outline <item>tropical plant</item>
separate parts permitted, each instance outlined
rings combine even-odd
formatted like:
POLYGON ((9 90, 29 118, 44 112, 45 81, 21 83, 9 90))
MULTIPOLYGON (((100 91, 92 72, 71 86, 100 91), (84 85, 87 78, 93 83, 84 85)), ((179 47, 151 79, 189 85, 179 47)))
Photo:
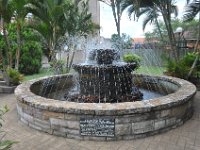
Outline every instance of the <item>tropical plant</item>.
POLYGON ((24 74, 29 75, 33 74, 38 73, 41 67, 42 51, 41 45, 38 42, 32 41, 28 42, 27 42, 22 46, 21 50, 21 54, 19 67, 19 71, 24 74))
POLYGON ((24 21, 25 17, 28 13, 27 9, 25 9, 26 3, 27 5, 27 0, 12 0, 12 6, 14 10, 14 14, 13 14, 15 22, 16 22, 16 25, 17 29, 16 27, 17 39, 17 47, 15 57, 16 55, 15 69, 17 69, 18 71, 20 58, 22 45, 21 33, 22 27, 23 29, 24 21))
POLYGON ((164 42, 164 38, 161 30, 159 24, 158 17, 160 16, 159 9, 154 6, 150 6, 152 7, 147 7, 141 8, 138 15, 139 17, 143 15, 145 15, 145 17, 143 21, 143 30, 145 30, 147 24, 150 23, 154 23, 156 26, 159 32, 160 36, 162 42, 164 42))
MULTIPOLYGON (((21 32, 20 38, 21 40, 20 61, 18 70, 22 73, 26 74, 30 74, 37 73, 41 66, 41 62, 42 54, 40 38, 38 38, 38 34, 31 29, 25 26, 24 26, 20 32, 21 32)), ((10 44, 11 48, 10 52, 10 56, 13 56, 9 58, 11 67, 14 66, 14 63, 11 63, 16 61, 16 56, 15 58, 17 51, 17 34, 16 32, 17 28, 17 24, 16 22, 14 23, 10 23, 7 28, 8 33, 8 38, 12 41, 10 44)), ((5 49, 6 46, 4 40, 0 39, 0 49, 5 49)))
POLYGON ((10 85, 19 85, 23 79, 23 75, 21 73, 20 74, 18 70, 11 68, 7 68, 6 71, 8 76, 9 84, 10 85))
POLYGON ((2 139, 4 138, 6 133, 4 132, 6 131, 1 130, 1 129, 3 125, 3 120, 4 122, 3 117, 3 115, 10 110, 8 108, 7 106, 2 107, 4 108, 0 108, 0 150, 10 150, 13 144, 17 143, 18 142, 7 140, 2 139))
POLYGON ((200 1, 198 0, 193 0, 192 2, 187 4, 185 8, 184 16, 184 20, 187 21, 193 20, 196 15, 197 17, 198 12, 199 14, 200 8, 200 1))
POLYGON ((6 28, 8 23, 10 22, 13 12, 12 8, 12 4, 10 0, 1 0, 0 3, 0 17, 2 30, 0 35, 0 37, 1 35, 4 40, 5 44, 6 45, 4 49, 0 49, 0 54, 2 58, 2 64, 5 71, 6 66, 10 65, 9 64, 9 60, 10 44, 10 40, 9 40, 6 28))
MULTIPOLYGON (((183 31, 188 31, 193 36, 197 36, 198 33, 196 31, 198 30, 198 26, 199 24, 198 20, 195 20, 195 19, 191 21, 186 22, 179 19, 172 19, 171 23, 173 31, 174 29, 174 31, 179 27, 181 27, 185 30, 183 31)), ((162 42, 159 40, 161 39, 159 31, 157 27, 157 25, 155 25, 154 27, 153 25, 153 28, 151 32, 146 32, 145 35, 145 40, 148 42, 152 42, 156 40, 158 42, 162 42)), ((163 21, 159 21, 158 23, 161 31, 162 31, 163 37, 163 41, 168 41, 167 38, 168 40, 167 36, 167 32, 166 27, 163 21)), ((154 23, 152 24, 154 25, 154 23)), ((159 43, 161 44, 163 43, 159 43)))
POLYGON ((176 61, 178 60, 177 52, 176 41, 171 24, 171 16, 172 12, 176 17, 177 15, 177 9, 175 5, 174 6, 175 2, 174 0, 152 0, 148 1, 142 0, 124 0, 122 6, 122 10, 124 10, 127 8, 128 8, 128 12, 130 16, 133 13, 135 17, 139 17, 144 13, 148 12, 148 18, 145 20, 144 25, 148 23, 146 22, 152 21, 153 18, 157 18, 157 15, 155 14, 155 10, 159 11, 162 16, 167 30, 168 38, 172 50, 173 50, 176 61), (142 14, 139 12, 143 12, 142 14))
POLYGON ((67 0, 58 0, 60 1, 54 0, 30 0, 30 2, 28 6, 27 4, 27 8, 35 17, 35 21, 31 23, 31 27, 40 33, 45 44, 49 52, 49 60, 52 61, 56 61, 55 56, 56 52, 56 48, 58 45, 60 38, 63 38, 63 36, 73 36, 76 34, 84 35, 89 32, 94 30, 95 25, 92 23, 91 18, 91 14, 88 14, 87 9, 88 2, 82 1, 77 1, 75 2, 79 4, 75 4, 73 1, 67 0), (81 12, 79 6, 82 8, 82 6, 85 6, 83 10, 81 12))
MULTIPOLYGON (((198 33, 195 46, 195 51, 199 53, 196 57, 196 58, 191 66, 191 68, 188 74, 188 79, 191 76, 194 69, 196 65, 199 58, 200 52, 200 51, 197 50, 199 44, 200 38, 200 1, 198 0, 194 0, 186 6, 186 8, 184 16, 184 20, 186 21, 190 21, 194 19, 197 15, 198 13, 199 15, 198 19, 199 17, 198 32, 198 33)), ((186 1, 189 2, 189 0, 186 1)))
POLYGON ((32 23, 31 21, 30 27, 37 31, 41 34, 42 39, 46 46, 49 52, 49 54, 50 60, 53 55, 57 41, 59 38, 65 34, 65 29, 63 29, 63 27, 65 19, 63 11, 65 5, 66 5, 65 8, 69 10, 71 5, 70 4, 68 0, 66 4, 64 2, 64 0, 59 1, 53 0, 46 0, 48 1, 43 0, 39 1, 40 0, 30 0, 30 3, 25 7, 34 15, 34 19, 32 23))
MULTIPOLYGON (((187 76, 190 69, 193 63, 196 58, 196 56, 199 54, 195 53, 187 53, 183 58, 182 57, 178 63, 174 61, 175 60, 169 58, 167 59, 166 68, 166 74, 169 75, 185 79, 188 79, 188 76, 187 76)), ((193 71, 193 76, 199 72, 200 70, 200 64, 197 64, 193 71)))

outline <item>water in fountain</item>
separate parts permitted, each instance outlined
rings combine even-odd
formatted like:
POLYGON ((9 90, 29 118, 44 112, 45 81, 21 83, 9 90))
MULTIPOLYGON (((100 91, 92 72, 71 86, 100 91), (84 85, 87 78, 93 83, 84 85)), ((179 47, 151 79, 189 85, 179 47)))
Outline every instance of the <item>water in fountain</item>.
MULTIPOLYGON (((98 103, 111 102, 123 102, 141 100, 142 98, 142 92, 144 100, 162 96, 170 92, 166 85, 168 83, 161 83, 152 77, 148 77, 145 82, 145 85, 140 86, 141 84, 139 80, 135 81, 137 79, 137 75, 134 75, 134 78, 132 78, 132 72, 135 68, 137 64, 128 64, 120 60, 120 55, 121 57, 127 50, 118 51, 112 49, 112 44, 101 39, 97 38, 91 38, 88 40, 82 39, 82 42, 78 43, 84 43, 81 47, 81 49, 86 49, 82 56, 86 55, 84 62, 74 65, 74 68, 78 74, 73 76, 79 76, 73 80, 74 86, 70 88, 72 89, 52 90, 57 92, 51 92, 52 86, 50 90, 45 88, 55 80, 52 78, 47 80, 43 89, 41 93, 46 97, 52 98, 60 100, 64 100, 78 102, 94 102, 98 103), (140 89, 136 88, 139 85, 140 89)), ((154 65, 158 65, 159 59, 152 54, 153 48, 146 48, 138 50, 144 55, 141 55, 143 60, 142 64, 145 66, 149 66, 153 63, 148 60, 153 60, 154 65)), ((145 67, 146 72, 151 72, 149 68, 145 67)), ((128 50, 131 52, 134 50, 128 50)), ((63 86, 67 83, 63 83, 63 86)))
POLYGON ((90 52, 88 56, 87 63, 75 64, 74 68, 79 74, 79 81, 80 90, 78 94, 67 93, 65 96, 66 100, 71 101, 99 103, 106 102, 121 102, 141 100, 143 94, 136 88, 132 82, 132 77, 131 72, 137 67, 137 63, 127 63, 120 61, 120 55, 117 50, 111 49, 95 49, 90 52))
MULTIPOLYGON (((159 75, 163 75, 164 69, 164 63, 161 57, 164 53, 164 52, 162 49, 162 47, 160 47, 155 44, 145 44, 145 46, 142 46, 139 48, 128 50, 123 50, 124 54, 128 53, 132 53, 136 54, 142 58, 141 64, 142 72, 143 74, 154 75, 158 76, 159 75)), ((140 88, 140 90, 143 94, 144 93, 143 99, 146 100, 153 98, 162 96, 170 93, 177 90, 177 86, 173 86, 173 84, 168 84, 167 82, 163 83, 165 82, 162 83, 155 78, 155 77, 152 76, 145 79, 145 84, 143 87, 145 88, 140 88)), ((135 71, 135 78, 137 78, 137 75, 138 71, 135 71)))

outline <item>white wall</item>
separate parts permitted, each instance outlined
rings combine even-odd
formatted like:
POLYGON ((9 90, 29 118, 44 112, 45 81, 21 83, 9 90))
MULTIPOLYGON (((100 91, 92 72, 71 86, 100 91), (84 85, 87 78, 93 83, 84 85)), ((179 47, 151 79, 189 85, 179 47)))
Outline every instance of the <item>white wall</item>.
POLYGON ((98 0, 89 0, 89 10, 92 14, 92 18, 94 22, 100 25, 100 4, 98 0))

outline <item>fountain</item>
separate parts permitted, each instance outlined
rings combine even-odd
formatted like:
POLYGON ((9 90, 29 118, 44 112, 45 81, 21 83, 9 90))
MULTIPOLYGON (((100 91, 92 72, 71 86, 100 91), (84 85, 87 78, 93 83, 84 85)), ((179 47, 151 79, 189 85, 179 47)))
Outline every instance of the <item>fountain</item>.
POLYGON ((131 74, 137 65, 134 63, 125 63, 120 61, 119 53, 112 49, 95 49, 90 52, 88 62, 73 65, 74 69, 79 73, 78 80, 74 74, 56 75, 33 80, 23 83, 16 88, 15 93, 17 100, 17 110, 21 121, 32 128, 55 135, 82 140, 98 140, 102 141, 131 139, 144 137, 164 132, 179 126, 189 119, 193 113, 193 100, 196 90, 195 86, 189 82, 181 79, 165 76, 152 76, 140 74, 131 74), (148 90, 148 93, 158 93, 158 95, 153 97, 148 97, 144 90, 148 90))
POLYGON ((87 102, 95 103, 110 102, 112 103, 117 102, 121 102, 141 100, 142 98, 142 93, 134 85, 132 81, 132 77, 131 72, 137 67, 137 63, 125 63, 120 61, 120 55, 116 50, 112 49, 95 49, 90 52, 89 57, 90 62, 78 64, 74 64, 74 68, 79 74, 79 78, 80 94, 73 96, 68 94, 65 96, 68 101, 72 101, 87 102))

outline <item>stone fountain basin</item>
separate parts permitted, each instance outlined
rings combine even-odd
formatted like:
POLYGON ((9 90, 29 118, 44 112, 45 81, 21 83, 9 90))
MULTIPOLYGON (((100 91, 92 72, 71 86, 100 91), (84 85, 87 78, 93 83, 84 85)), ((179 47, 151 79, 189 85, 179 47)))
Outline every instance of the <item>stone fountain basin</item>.
MULTIPOLYGON (((83 140, 98 140, 102 141, 111 140, 123 140, 144 137, 167 131, 181 125, 191 117, 193 113, 193 98, 196 92, 196 87, 191 83, 182 79, 164 76, 153 76, 153 78, 160 82, 165 82, 176 86, 179 88, 168 95, 157 98, 142 101, 118 103, 81 103, 61 101, 40 96, 40 91, 45 82, 49 80, 51 92, 55 89, 59 92, 59 89, 69 89, 73 84, 72 80, 73 76, 68 74, 69 75, 52 76, 26 82, 20 85, 16 88, 15 93, 17 100, 17 110, 21 121, 31 127, 50 134, 83 140), (110 132, 105 131, 104 133, 95 134, 91 134, 91 132, 86 133, 83 130, 83 120, 85 121, 90 120, 96 129, 96 124, 94 125, 94 121, 99 120, 103 121, 103 130, 111 128, 110 132), (110 121, 113 128, 106 124, 106 120, 110 121)), ((140 75, 132 75, 140 79, 144 83, 146 79, 152 77, 147 75, 140 75)), ((151 85, 156 83, 147 83, 151 85)), ((90 131, 90 127, 86 126, 90 131)))

